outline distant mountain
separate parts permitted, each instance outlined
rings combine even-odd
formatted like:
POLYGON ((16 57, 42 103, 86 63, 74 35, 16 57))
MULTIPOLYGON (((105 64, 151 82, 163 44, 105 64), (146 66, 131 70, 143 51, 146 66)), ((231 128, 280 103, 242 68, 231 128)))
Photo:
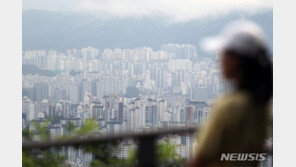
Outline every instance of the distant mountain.
POLYGON ((272 11, 266 11, 259 14, 233 13, 233 14, 216 18, 206 18, 188 22, 186 23, 169 23, 162 19, 158 18, 122 18, 124 19, 115 18, 103 20, 93 16, 74 13, 53 12, 38 10, 27 10, 23 12, 23 50, 34 49, 43 49, 47 50, 52 49, 63 51, 69 48, 80 48, 90 46, 102 49, 107 48, 132 48, 145 46, 149 46, 156 50, 159 49, 162 44, 169 43, 189 43, 194 45, 198 45, 200 39, 208 35, 212 35, 217 33, 225 23, 235 19, 244 18, 255 21, 263 27, 267 33, 270 47, 272 48, 273 30, 273 16, 272 11))

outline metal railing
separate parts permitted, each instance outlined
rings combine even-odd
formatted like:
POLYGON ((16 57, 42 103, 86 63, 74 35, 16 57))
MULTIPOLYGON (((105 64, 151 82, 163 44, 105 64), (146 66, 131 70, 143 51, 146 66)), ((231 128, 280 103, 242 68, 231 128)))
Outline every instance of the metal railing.
POLYGON ((173 135, 177 134, 180 135, 184 134, 185 135, 189 134, 193 134, 197 132, 197 127, 184 127, 182 128, 165 129, 155 130, 148 130, 143 132, 133 133, 134 132, 126 133, 117 133, 113 135, 103 135, 84 138, 78 138, 44 142, 24 142, 22 146, 22 150, 30 150, 37 149, 44 150, 48 149, 69 146, 78 146, 86 144, 94 144, 102 142, 110 142, 125 139, 136 139, 138 147, 137 150, 137 166, 142 167, 154 167, 158 166, 156 154, 156 139, 162 136, 173 135))
MULTIPOLYGON (((182 128, 165 129, 153 130, 148 130, 144 132, 132 133, 133 132, 127 133, 117 133, 113 135, 103 135, 84 138, 79 138, 62 140, 43 142, 45 143, 39 142, 24 142, 22 146, 22 150, 36 150, 34 149, 46 150, 51 148, 55 148, 69 146, 79 146, 87 144, 108 143, 114 141, 125 139, 135 139, 137 144, 137 167, 154 167, 158 166, 156 154, 156 139, 160 137, 171 135, 183 135, 194 134, 198 132, 197 127, 184 127, 182 128)), ((266 153, 271 156, 273 155, 273 150, 267 148, 266 153)))

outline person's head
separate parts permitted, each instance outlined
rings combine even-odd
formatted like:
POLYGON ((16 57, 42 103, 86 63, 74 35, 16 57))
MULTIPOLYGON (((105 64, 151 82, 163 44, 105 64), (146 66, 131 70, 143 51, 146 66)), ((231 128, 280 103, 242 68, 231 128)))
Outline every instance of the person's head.
MULTIPOLYGON (((273 87, 273 69, 271 61, 268 55, 269 54, 267 49, 264 45, 256 44, 255 42, 254 46, 250 46, 249 50, 242 50, 238 48, 230 46, 223 49, 221 53, 222 64, 221 64, 223 76, 227 79, 232 81, 235 85, 237 89, 244 90, 248 92, 255 97, 256 101, 260 103, 266 103, 272 97, 273 87)), ((241 39, 236 40, 241 40, 247 45, 251 45, 252 41, 241 39)), ((246 35, 249 40, 252 40, 252 36, 248 36, 248 34, 241 34, 246 35)))
POLYGON ((260 27, 255 24, 251 22, 236 22, 229 25, 224 30, 223 37, 223 43, 219 43, 219 48, 221 59, 222 59, 221 64, 223 76, 228 80, 233 82, 237 89, 246 91, 250 93, 258 103, 264 103, 268 102, 271 98, 273 93, 273 69, 271 60, 269 56, 268 48, 264 39, 263 32, 260 27))

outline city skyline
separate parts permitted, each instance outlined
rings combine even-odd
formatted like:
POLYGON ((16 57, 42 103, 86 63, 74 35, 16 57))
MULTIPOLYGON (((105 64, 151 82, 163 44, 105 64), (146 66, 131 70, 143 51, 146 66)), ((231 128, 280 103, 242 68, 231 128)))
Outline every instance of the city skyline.
MULTIPOLYGON (((70 3, 66 1, 47 1, 37 2, 26 0, 23 4, 22 101, 22 124, 23 130, 28 130, 32 133, 38 133, 38 126, 43 127, 47 130, 48 140, 55 140, 77 135, 90 135, 81 131, 84 127, 90 124, 96 127, 89 134, 96 135, 113 135, 119 133, 143 133, 150 130, 156 130, 194 126, 199 127, 206 124, 212 112, 213 106, 219 97, 232 89, 230 83, 226 82, 221 75, 220 64, 220 56, 216 53, 207 53, 202 50, 200 43, 205 37, 216 34, 219 29, 229 22, 238 19, 249 19, 261 25, 267 34, 268 45, 272 48, 273 29, 272 24, 272 2, 268 0, 254 1, 242 1, 238 5, 232 0, 228 0, 223 4, 211 5, 219 1, 214 0, 210 2, 200 1, 192 1, 185 3, 178 1, 134 1, 83 1, 77 0, 70 3)), ((194 134, 161 136, 156 142, 174 145, 174 154, 180 159, 187 160, 192 158, 196 142, 194 134)), ((80 148, 68 147, 61 151, 66 156, 65 163, 71 166, 90 166, 95 160, 95 155, 80 148)), ((136 141, 132 139, 123 139, 109 154, 121 160, 127 160, 136 148, 136 141)), ((43 139, 35 135, 34 141, 42 141, 43 139)), ((270 159, 265 162, 270 164, 270 159)))
MULTIPOLYGON (((69 134, 67 129, 69 122, 73 123, 75 129, 81 128, 87 120, 93 119, 97 122, 101 134, 111 135, 116 133, 129 132, 142 132, 153 129, 190 126, 194 125, 198 126, 206 122, 213 103, 217 96, 227 91, 227 85, 220 76, 216 57, 208 58, 200 57, 196 46, 188 44, 163 44, 160 51, 147 47, 128 49, 108 49, 101 50, 97 48, 88 47, 80 49, 69 49, 65 54, 52 50, 48 51, 40 50, 29 50, 23 52, 23 67, 34 67, 33 70, 23 71, 23 107, 22 112, 23 128, 34 129, 34 121, 42 125, 49 119, 53 121, 47 125, 51 139, 55 139, 69 134)), ((180 136, 176 135, 165 139, 178 146, 176 150, 179 157, 188 158, 192 157, 193 136, 180 136)), ((90 163, 93 157, 83 152, 80 157, 75 154, 81 150, 73 150, 69 148, 67 152, 69 164, 75 165, 82 163, 87 167, 90 163)), ((136 145, 132 142, 123 141, 123 146, 114 154, 120 158, 125 159, 129 157, 129 153, 136 145)))

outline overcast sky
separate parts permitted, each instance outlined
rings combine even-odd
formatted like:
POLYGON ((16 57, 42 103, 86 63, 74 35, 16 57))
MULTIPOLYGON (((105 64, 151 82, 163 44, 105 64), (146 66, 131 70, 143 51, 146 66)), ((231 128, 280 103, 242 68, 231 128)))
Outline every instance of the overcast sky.
POLYGON ((253 13, 268 9, 272 9, 272 0, 23 0, 23 10, 31 9, 35 9, 61 11, 66 11, 81 12, 96 15, 103 18, 114 17, 161 17, 169 19, 176 22, 184 22, 208 16, 219 16, 227 14, 231 12, 240 11, 253 13))

